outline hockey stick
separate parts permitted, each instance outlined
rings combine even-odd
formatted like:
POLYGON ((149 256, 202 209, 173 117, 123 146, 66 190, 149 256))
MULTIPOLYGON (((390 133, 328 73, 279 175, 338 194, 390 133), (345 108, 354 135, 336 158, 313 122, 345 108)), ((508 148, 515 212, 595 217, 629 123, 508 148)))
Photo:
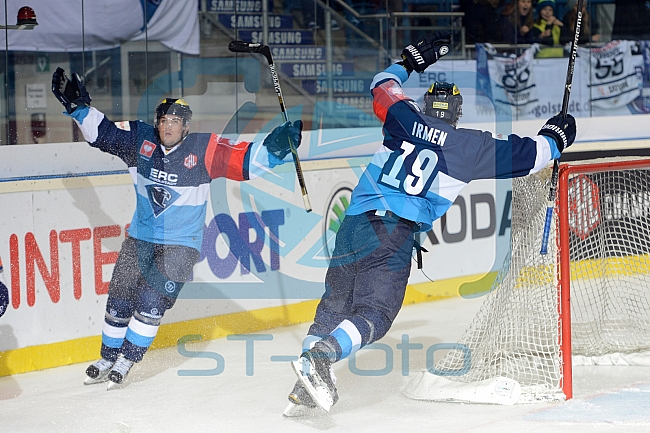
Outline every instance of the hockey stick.
MULTIPOLYGON (((266 45, 235 40, 230 42, 228 47, 231 52, 252 53, 258 53, 263 55, 267 59, 275 90, 278 98, 282 113, 285 122, 289 121, 285 105, 283 99, 279 79, 274 64, 270 48, 266 45)), ((297 150, 293 143, 289 139, 290 149, 292 154, 296 172, 301 189, 306 212, 311 212, 312 210, 307 191, 297 150)))
MULTIPOLYGON (((576 26, 574 38, 572 42, 566 78, 561 115, 565 118, 567 114, 572 82, 577 53, 578 41, 580 33, 582 21, 582 9, 584 4, 584 0, 578 0, 576 26)), ((550 232, 553 212, 555 203, 559 172, 559 158, 555 160, 551 177, 551 185, 549 191, 547 205, 547 209, 540 253, 543 255, 547 254, 548 243, 550 232)))

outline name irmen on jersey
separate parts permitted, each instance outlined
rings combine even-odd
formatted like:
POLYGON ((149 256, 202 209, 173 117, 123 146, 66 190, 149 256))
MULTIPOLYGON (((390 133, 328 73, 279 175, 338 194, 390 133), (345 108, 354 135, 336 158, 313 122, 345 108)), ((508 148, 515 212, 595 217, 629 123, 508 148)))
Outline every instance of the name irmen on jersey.
POLYGON ((418 122, 414 122, 412 130, 411 135, 417 138, 428 141, 439 146, 443 146, 448 134, 445 132, 435 128, 422 124, 418 122))

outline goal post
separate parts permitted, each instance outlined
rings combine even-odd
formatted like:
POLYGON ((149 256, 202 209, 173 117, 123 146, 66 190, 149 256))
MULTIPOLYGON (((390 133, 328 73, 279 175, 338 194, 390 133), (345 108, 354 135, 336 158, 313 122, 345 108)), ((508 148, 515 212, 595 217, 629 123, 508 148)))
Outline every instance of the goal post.
POLYGON ((416 399, 511 404, 516 402, 553 401, 573 398, 573 365, 650 365, 650 159, 632 158, 616 158, 563 163, 560 167, 557 199, 547 255, 539 254, 546 209, 546 199, 551 173, 550 168, 513 181, 511 249, 485 301, 458 344, 464 350, 451 350, 435 363, 434 374, 425 370, 411 378, 403 392, 407 397, 416 399))

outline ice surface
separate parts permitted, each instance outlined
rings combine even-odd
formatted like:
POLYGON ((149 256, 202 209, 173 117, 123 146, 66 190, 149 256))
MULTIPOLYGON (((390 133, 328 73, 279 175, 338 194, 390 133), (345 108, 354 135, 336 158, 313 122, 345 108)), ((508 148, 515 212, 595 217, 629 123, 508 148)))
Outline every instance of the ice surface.
POLYGON ((100 432, 104 433, 149 432, 367 432, 486 432, 552 432, 556 433, 645 432, 650 431, 650 367, 575 367, 574 399, 564 403, 503 406, 421 402, 407 399, 400 393, 410 373, 425 367, 425 350, 437 343, 454 343, 466 329, 483 299, 456 299, 403 307, 389 335, 378 342, 386 346, 360 351, 353 365, 343 362, 335 364, 340 399, 329 415, 303 419, 284 419, 282 414, 295 378, 288 361, 297 357, 308 323, 242 337, 185 344, 185 357, 175 348, 152 351, 132 371, 125 385, 106 392, 106 385, 83 385, 87 363, 19 375, 0 379, 0 432, 100 432), (397 347, 407 339, 410 344, 421 344, 422 348, 409 350, 408 367, 403 361, 404 352, 397 347))

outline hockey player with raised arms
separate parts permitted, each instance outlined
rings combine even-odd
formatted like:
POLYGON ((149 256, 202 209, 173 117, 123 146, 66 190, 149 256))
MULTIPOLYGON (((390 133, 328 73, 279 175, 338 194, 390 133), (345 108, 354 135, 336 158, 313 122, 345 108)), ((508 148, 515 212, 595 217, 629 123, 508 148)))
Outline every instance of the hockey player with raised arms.
POLYGON ((242 182, 254 178, 283 161, 290 151, 290 139, 296 148, 301 142, 302 121, 286 122, 272 131, 260 142, 233 141, 211 133, 189 133, 192 110, 183 99, 165 99, 156 107, 154 126, 141 121, 133 121, 116 124, 95 108, 90 106, 91 99, 81 79, 74 73, 70 80, 60 67, 52 76, 52 91, 66 109, 64 113, 74 119, 90 146, 121 158, 127 165, 136 191, 136 208, 115 265, 109 287, 102 333, 101 359, 88 367, 86 383, 109 382, 109 386, 123 382, 134 363, 140 362, 154 339, 165 312, 173 306, 200 255, 210 183, 213 179, 223 177, 242 182))
POLYGON ((425 92, 423 109, 403 93, 402 85, 413 71, 421 73, 450 50, 450 34, 445 32, 435 32, 406 47, 402 53, 402 60, 377 74, 371 84, 374 112, 383 123, 384 140, 353 191, 350 205, 337 233, 335 247, 325 279, 325 292, 317 308, 314 321, 303 344, 303 352, 297 361, 291 363, 298 380, 290 394, 285 416, 298 416, 319 408, 327 412, 339 400, 332 365, 363 347, 380 339, 387 333, 402 305, 411 266, 411 253, 416 245, 413 234, 430 230, 433 223, 449 209, 462 189, 473 179, 498 179, 525 176, 540 170, 574 142, 576 131, 575 118, 556 115, 546 122, 536 136, 522 137, 512 134, 505 139, 495 139, 491 133, 455 127, 462 114, 462 95, 453 83, 436 82, 425 92))

